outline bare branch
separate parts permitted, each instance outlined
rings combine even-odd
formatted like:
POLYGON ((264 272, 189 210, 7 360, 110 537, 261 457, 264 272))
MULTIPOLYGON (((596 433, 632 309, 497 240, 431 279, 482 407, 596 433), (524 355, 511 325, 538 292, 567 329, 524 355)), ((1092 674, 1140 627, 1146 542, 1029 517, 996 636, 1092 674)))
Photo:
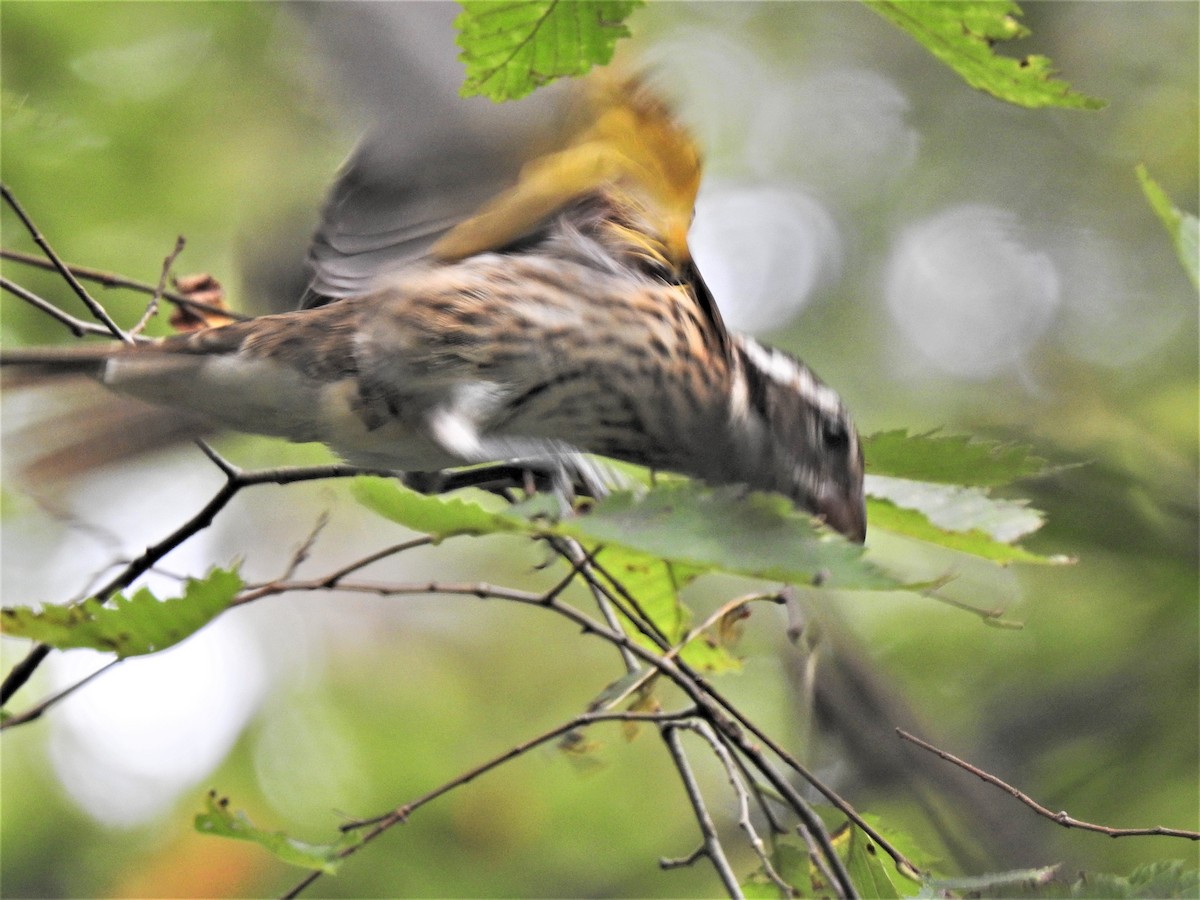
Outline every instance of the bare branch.
MULTIPOLYGON (((263 484, 283 485, 303 481, 350 477, 362 474, 389 474, 376 470, 369 470, 347 465, 334 464, 322 466, 277 468, 246 472, 236 469, 205 444, 201 443, 201 447, 226 475, 226 481, 201 509, 172 533, 148 548, 93 595, 105 601, 114 592, 127 587, 170 552, 194 535, 208 527, 223 508, 243 489, 263 484)), ((0 687, 0 705, 4 704, 25 684, 48 654, 51 648, 43 643, 33 647, 27 656, 10 671, 0 687)))
POLYGON ((0 194, 24 224, 33 240, 41 248, 55 268, 98 321, 102 323, 114 337, 128 344, 134 343, 131 336, 123 332, 104 308, 87 291, 53 249, 14 196, 6 184, 0 183, 0 194))
MULTIPOLYGON (((578 542, 571 539, 551 540, 550 544, 573 565, 576 575, 593 565, 593 559, 587 555, 578 542)), ((601 589, 596 579, 584 577, 588 586, 607 625, 614 631, 623 630, 612 601, 607 592, 601 589)), ((617 647, 628 674, 636 673, 641 667, 636 658, 629 651, 622 647, 617 647)))
POLYGON ((28 303, 67 327, 77 338, 88 334, 110 335, 109 330, 102 326, 82 320, 59 309, 52 304, 25 288, 6 278, 0 277, 0 287, 28 303))
POLYGON ((901 738, 946 760, 1008 793, 1038 814, 1064 827, 1098 832, 1114 838, 1130 836, 1166 836, 1183 838, 1195 841, 1200 840, 1200 832, 1158 826, 1147 828, 1117 828, 1090 823, 1075 818, 1062 811, 1056 813, 1045 807, 1021 791, 997 777, 897 727, 896 732, 901 738))
POLYGON ((164 259, 159 280, 142 316, 130 331, 131 335, 139 335, 157 313, 160 300, 165 290, 171 267, 185 246, 185 240, 182 235, 177 238, 173 249, 164 259))
MULTIPOLYGON (((125 289, 149 295, 156 294, 156 286, 118 274, 80 265, 68 264, 68 269, 79 279, 99 284, 105 287, 125 289)), ((245 320, 252 317, 188 298, 180 293, 165 289, 160 294, 161 298, 179 307, 195 311, 222 315, 237 320, 245 320)), ((49 271, 56 271, 54 265, 41 257, 14 250, 0 248, 0 259, 5 259, 49 271)), ((110 333, 105 328, 104 333, 110 333)))
POLYGON ((0 730, 34 721, 41 717, 46 711, 66 698, 102 674, 108 671, 123 661, 119 658, 111 661, 82 679, 40 702, 22 713, 11 716, 0 723, 0 730))
MULTIPOLYGON (((679 738, 679 728, 670 723, 661 727, 661 733, 679 773, 702 835, 702 847, 700 852, 709 859, 730 897, 743 898, 743 893, 722 846, 713 821, 679 738)), ((699 858, 699 854, 692 854, 688 862, 699 858)))
POLYGON ((738 824, 745 833, 766 875, 785 897, 795 894, 795 888, 784 880, 774 868, 764 843, 751 819, 750 792, 734 755, 707 722, 694 722, 690 721, 667 727, 690 729, 706 741, 725 769, 727 778, 738 800, 738 824))
MULTIPOLYGON (((719 692, 704 678, 682 661, 677 664, 695 683, 701 695, 727 714, 759 740, 787 766, 806 781, 875 842, 893 859, 899 870, 907 877, 920 878, 920 870, 897 848, 861 817, 852 805, 812 773, 781 745, 719 692)), ((844 868, 834 852, 824 825, 787 779, 783 779, 770 767, 756 761, 755 766, 800 816, 805 825, 832 857, 831 864, 835 870, 844 868)), ((738 750, 751 756, 762 752, 731 723, 725 727, 732 727, 733 744, 738 750)), ((711 708, 701 701, 697 701, 705 709, 711 708)))
MULTIPOLYGON (((534 737, 520 743, 457 776, 418 798, 377 817, 347 822, 340 827, 343 832, 369 828, 359 843, 346 848, 337 855, 339 859, 347 858, 395 825, 405 823, 416 810, 443 795, 472 781, 476 778, 544 744, 572 731, 605 721, 666 723, 683 720, 695 714, 695 710, 684 710, 670 713, 598 712, 580 714, 534 737)), ((317 870, 312 872, 282 896, 286 898, 296 897, 323 873, 317 870)))

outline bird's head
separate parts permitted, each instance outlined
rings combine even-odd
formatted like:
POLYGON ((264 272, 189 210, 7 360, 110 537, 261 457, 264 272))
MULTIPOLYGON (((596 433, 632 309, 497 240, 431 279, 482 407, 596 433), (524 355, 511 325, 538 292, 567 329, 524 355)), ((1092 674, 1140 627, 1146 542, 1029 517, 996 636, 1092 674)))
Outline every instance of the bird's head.
POLYGON ((752 470, 742 474, 750 485, 779 491, 853 541, 863 542, 867 530, 863 485, 863 458, 857 430, 840 397, 799 360, 783 352, 766 347, 745 336, 734 337, 735 387, 732 410, 733 427, 753 445, 746 457, 752 461, 752 470))

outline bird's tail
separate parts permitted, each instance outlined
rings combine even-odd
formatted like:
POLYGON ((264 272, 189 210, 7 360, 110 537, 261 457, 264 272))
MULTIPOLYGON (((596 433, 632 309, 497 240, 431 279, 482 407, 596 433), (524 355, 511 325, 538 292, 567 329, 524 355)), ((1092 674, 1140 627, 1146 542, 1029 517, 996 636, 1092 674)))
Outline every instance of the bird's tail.
POLYGON ((120 344, 89 344, 67 347, 0 348, 0 365, 3 369, 3 384, 5 388, 37 384, 75 376, 101 378, 108 361, 118 349, 120 344))
POLYGON ((212 423, 203 418, 99 390, 86 382, 102 382, 109 361, 123 346, 114 342, 61 347, 0 348, 0 384, 5 392, 3 422, 6 472, 40 493, 90 472, 213 433, 212 423))

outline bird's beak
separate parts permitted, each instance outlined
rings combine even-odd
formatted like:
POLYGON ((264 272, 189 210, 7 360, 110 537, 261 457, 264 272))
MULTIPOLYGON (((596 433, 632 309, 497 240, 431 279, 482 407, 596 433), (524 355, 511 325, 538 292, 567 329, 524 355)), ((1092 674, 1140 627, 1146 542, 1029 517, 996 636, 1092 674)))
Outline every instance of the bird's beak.
POLYGON ((817 505, 819 514, 823 521, 849 539, 860 544, 865 541, 866 531, 866 517, 865 502, 862 491, 851 494, 829 493, 819 499, 817 505))

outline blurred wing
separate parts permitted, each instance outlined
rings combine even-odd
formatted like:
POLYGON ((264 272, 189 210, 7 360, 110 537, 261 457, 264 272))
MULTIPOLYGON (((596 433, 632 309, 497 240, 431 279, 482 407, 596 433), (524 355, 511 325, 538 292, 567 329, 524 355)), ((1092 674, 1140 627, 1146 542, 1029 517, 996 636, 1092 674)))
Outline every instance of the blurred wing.
POLYGON ((557 218, 594 236, 622 264, 685 287, 724 340, 725 329, 718 310, 691 257, 687 241, 701 175, 701 157, 691 137, 652 90, 637 81, 615 82, 594 74, 586 125, 562 149, 526 163, 516 184, 493 199, 475 215, 454 227, 432 246, 432 256, 450 262, 483 252, 517 245, 557 218))
POLYGON ((456 93, 463 80, 463 67, 455 58, 453 21, 460 9, 453 3, 362 4, 295 4, 288 8, 303 20, 346 86, 346 106, 364 108, 372 126, 346 162, 329 193, 307 255, 311 281, 302 306, 317 306, 329 300, 366 293, 379 276, 425 256, 435 241, 493 197, 515 183, 525 161, 561 144, 573 86, 555 85, 519 102, 497 105, 482 97, 463 99, 456 93))
POLYGON ((520 246, 559 216, 598 239, 617 261, 684 287, 724 341, 725 328, 712 297, 692 262, 686 241, 700 179, 700 158, 693 141, 660 100, 646 86, 597 73, 581 82, 560 82, 515 103, 494 104, 482 98, 459 98, 463 67, 445 50, 453 45, 454 3, 412 4, 301 4, 294 8, 338 66, 352 93, 349 102, 365 106, 376 124, 350 157, 330 192, 308 255, 312 276, 303 306, 314 306, 338 298, 365 293, 381 275, 428 256, 451 262, 484 251, 520 246))

